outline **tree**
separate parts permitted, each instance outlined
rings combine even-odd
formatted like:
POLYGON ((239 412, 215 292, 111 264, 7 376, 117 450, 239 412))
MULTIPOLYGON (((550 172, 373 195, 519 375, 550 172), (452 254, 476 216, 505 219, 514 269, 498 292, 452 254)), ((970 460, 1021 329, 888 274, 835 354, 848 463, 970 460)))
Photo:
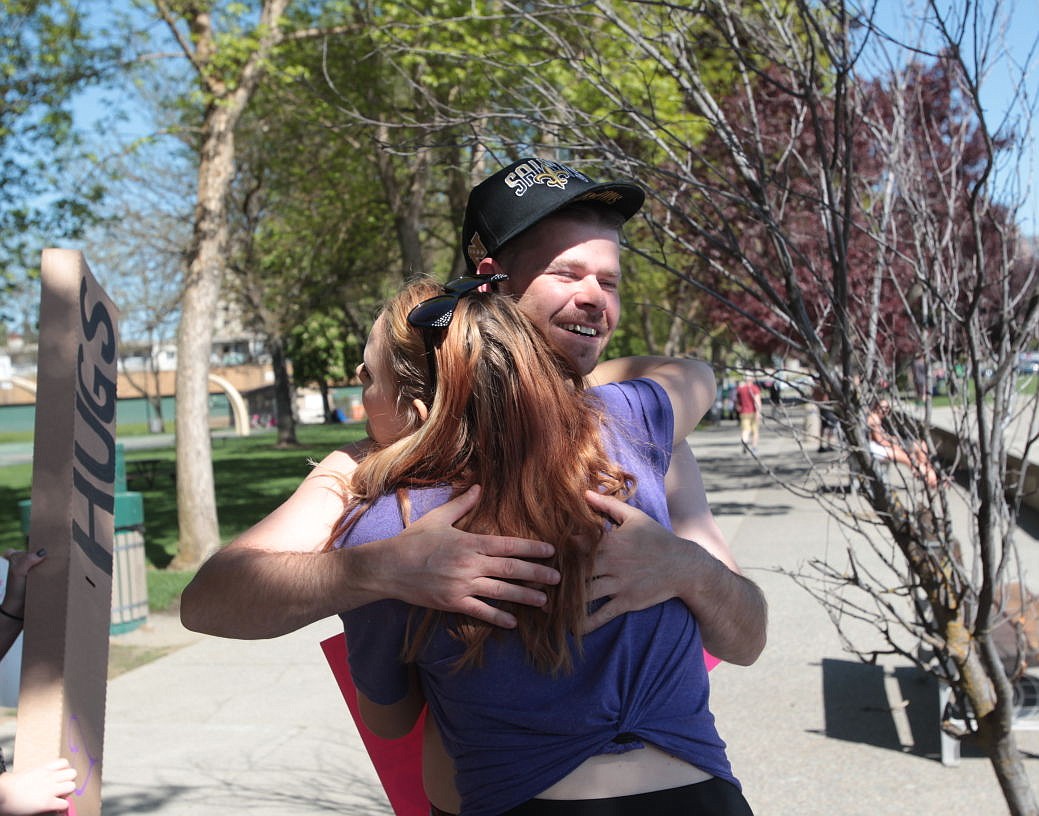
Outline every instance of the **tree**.
POLYGON ((174 342, 183 276, 184 252, 190 239, 191 202, 184 184, 185 171, 191 172, 177 156, 171 156, 167 145, 147 141, 106 160, 105 165, 109 175, 103 220, 89 232, 90 262, 120 308, 120 364, 124 379, 137 395, 148 401, 149 425, 159 432, 166 432, 160 378, 163 352, 174 342), (142 365, 126 365, 130 358, 140 361, 142 365))
POLYGON ((42 242, 81 238, 84 227, 91 222, 92 208, 102 194, 101 187, 82 172, 70 172, 74 160, 82 160, 77 151, 79 134, 73 129, 70 105, 74 93, 100 80, 119 58, 117 45, 102 43, 103 35, 88 33, 79 6, 69 0, 4 0, 0 6, 0 202, 0 292, 38 270, 42 242))
POLYGON ((227 295, 237 303, 248 326, 265 337, 274 368, 279 445, 296 444, 291 381, 301 385, 316 381, 326 393, 330 371, 336 370, 341 381, 347 373, 341 343, 352 334, 354 350, 387 286, 400 281, 384 240, 384 229, 390 218, 378 196, 370 191, 379 189, 368 162, 301 118, 309 107, 300 101, 290 106, 280 92, 263 97, 241 131, 239 169, 233 191, 232 238, 227 295), (336 361, 326 352, 337 347, 342 353, 336 361), (320 359, 328 363, 329 369, 315 368, 320 359))
MULTIPOLYGON (((546 67, 522 86, 523 104, 508 107, 561 150, 579 151, 645 182, 651 198, 644 219, 656 242, 642 256, 726 306, 728 319, 758 349, 782 349, 807 365, 838 416, 862 493, 876 523, 856 523, 855 498, 830 491, 817 494, 838 520, 853 519, 850 534, 870 548, 849 547, 845 563, 819 563, 801 578, 827 605, 854 650, 868 660, 896 654, 949 683, 990 759, 1011 813, 1039 811, 1011 733, 1013 678, 1021 666, 999 649, 992 624, 1015 617, 1006 604, 1019 567, 1014 536, 1021 502, 1022 472, 1011 465, 1005 424, 1023 411, 1035 418, 1036 401, 1018 395, 1014 367, 1018 352, 1033 343, 1039 318, 1035 262, 1014 221, 1020 188, 1005 182, 1004 167, 1021 167, 1029 145, 1012 128, 995 125, 987 118, 981 82, 998 47, 997 30, 970 0, 953 6, 925 3, 925 36, 911 41, 903 31, 879 33, 869 14, 850 3, 703 3, 694 8, 652 2, 621 4, 600 0, 574 7, 570 25, 548 25, 538 8, 506 2, 517 23, 543 31, 552 63, 590 96, 610 100, 609 114, 575 105, 574 95, 539 89, 546 67), (930 393, 919 408, 900 402, 896 389, 910 347, 922 357, 924 372, 963 366, 965 374, 951 408, 966 488, 941 480, 928 484, 911 473, 889 479, 870 451, 866 419, 882 395, 896 404, 891 433, 908 449, 920 441, 937 450, 930 393), (725 84, 701 60, 724 52, 733 71, 725 84), (627 82, 618 82, 611 43, 626 42, 627 82), (951 508, 958 501, 968 507, 966 526, 954 524, 951 508), (582 48, 566 34, 578 25, 591 34, 582 48), (690 138, 690 118, 709 130, 708 139, 690 138), (671 87, 657 106, 658 82, 671 87), (886 54, 883 70, 866 59, 886 54), (872 628, 872 638, 855 629, 862 622, 872 628)), ((1023 454, 1036 440, 1028 433, 1023 454)))
POLYGON ((293 363, 293 374, 296 381, 303 383, 317 383, 322 395, 326 421, 332 421, 332 404, 329 386, 330 382, 344 382, 352 377, 358 361, 363 358, 363 348, 366 338, 363 325, 356 325, 348 311, 337 305, 322 312, 313 311, 305 320, 293 327, 287 343, 287 351, 293 363))
POLYGON ((176 387, 178 404, 176 421, 179 542, 174 567, 192 567, 219 544, 219 537, 208 428, 208 369, 213 328, 229 247, 228 200, 234 175, 236 128, 258 88, 268 77, 273 53, 285 43, 326 36, 346 29, 311 27, 303 12, 299 21, 285 18, 289 0, 264 0, 256 6, 239 3, 219 7, 212 4, 155 0, 155 8, 189 63, 201 104, 197 122, 198 185, 191 244, 187 254, 185 281, 177 340, 178 356, 176 387))

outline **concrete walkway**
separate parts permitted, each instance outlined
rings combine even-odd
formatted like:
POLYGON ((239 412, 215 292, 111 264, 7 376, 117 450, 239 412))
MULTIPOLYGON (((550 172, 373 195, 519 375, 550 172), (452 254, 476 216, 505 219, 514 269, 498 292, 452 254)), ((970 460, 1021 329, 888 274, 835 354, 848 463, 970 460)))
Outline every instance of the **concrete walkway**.
MULTIPOLYGON (((847 544, 836 522, 816 503, 817 484, 806 479, 804 454, 774 423, 765 421, 760 446, 761 459, 800 494, 781 489, 749 456, 740 453, 735 425, 730 421, 692 437, 716 515, 744 571, 763 588, 770 602, 770 643, 761 659, 750 669, 724 665, 713 671, 713 706, 735 770, 758 816, 892 814, 990 815, 1007 812, 988 761, 966 747, 959 768, 942 767, 939 758, 937 689, 903 661, 865 667, 844 652, 830 619, 814 599, 779 569, 794 570, 813 557, 840 560, 847 544)), ((222 816, 233 813, 267 816, 291 814, 389 814, 389 808, 318 645, 322 638, 339 630, 337 621, 326 621, 287 637, 269 641, 235 642, 184 633, 176 622, 164 618, 120 638, 189 643, 168 656, 114 679, 109 688, 103 793, 105 815, 222 816)), ((1021 747, 1039 757, 1039 735, 1019 735, 1021 747)), ((1039 760, 1028 758, 1027 771, 1039 790, 1039 760)), ((822 462, 836 484, 845 478, 838 464, 822 462)), ((1020 545, 1039 557, 1035 539, 1025 536, 1020 545)), ((13 723, 0 742, 10 751, 13 723)), ((1039 563, 1030 569, 1039 585, 1039 563)))
MULTIPOLYGON (((869 563, 862 541, 849 541, 833 516, 817 503, 819 485, 807 474, 806 457, 815 458, 819 474, 834 489, 848 482, 837 455, 805 452, 766 419, 761 438, 761 460, 801 495, 778 486, 739 453, 731 430, 708 431, 692 438, 716 515, 744 572, 764 590, 770 606, 769 644, 761 658, 749 669, 722 664, 712 674, 712 704, 734 767, 758 816, 797 814, 860 816, 891 814, 989 816, 1007 811, 989 761, 965 744, 961 766, 949 769, 940 763, 937 686, 903 659, 892 658, 867 667, 842 650, 841 642, 825 610, 784 571, 795 571, 817 558, 843 567, 848 546, 869 563)), ((1039 584, 1039 545, 1024 530, 1019 540, 1034 586, 1039 584)), ((836 491, 823 494, 835 510, 872 519, 867 509, 836 491)), ((1039 758, 1039 734, 1017 733, 1020 748, 1039 758)), ((1033 785, 1039 791, 1039 760, 1025 761, 1033 785)), ((865 636, 858 643, 878 641, 865 636)))

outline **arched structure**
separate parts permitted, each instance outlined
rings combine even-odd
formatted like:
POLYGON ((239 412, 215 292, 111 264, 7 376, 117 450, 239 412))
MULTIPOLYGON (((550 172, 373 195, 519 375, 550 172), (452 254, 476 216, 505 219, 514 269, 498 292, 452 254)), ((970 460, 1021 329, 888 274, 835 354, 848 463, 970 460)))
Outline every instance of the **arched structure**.
POLYGON ((35 381, 18 376, 12 376, 9 381, 12 385, 30 393, 35 396, 37 392, 37 387, 35 381))
POLYGON ((227 396, 231 407, 236 435, 241 436, 250 436, 250 422, 246 403, 240 392, 226 379, 210 372, 209 380, 220 387, 227 396))

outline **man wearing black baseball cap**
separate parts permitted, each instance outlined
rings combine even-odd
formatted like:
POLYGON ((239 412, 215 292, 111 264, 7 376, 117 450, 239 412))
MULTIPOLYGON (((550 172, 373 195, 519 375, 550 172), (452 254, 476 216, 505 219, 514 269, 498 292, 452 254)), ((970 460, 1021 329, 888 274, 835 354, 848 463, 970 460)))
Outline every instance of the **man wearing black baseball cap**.
MULTIPOLYGON (((181 614, 187 628, 224 637, 250 638, 275 637, 355 606, 388 597, 472 616, 503 627, 515 625, 514 616, 483 598, 544 605, 545 594, 531 585, 558 583, 556 571, 536 561, 552 554, 549 543, 463 532, 452 526, 474 506, 479 496, 475 488, 420 519, 400 536, 336 553, 335 566, 312 556, 322 550, 330 531, 314 520, 333 515, 340 494, 328 484, 330 474, 348 475, 356 465, 350 447, 330 453, 282 506, 208 560, 182 595, 181 614)), ((517 296, 526 313, 581 375, 593 383, 637 378, 646 358, 625 358, 596 365, 620 318, 620 228, 642 205, 645 193, 631 181, 596 182, 569 165, 529 157, 508 165, 472 189, 463 227, 463 246, 471 273, 507 272, 507 291, 517 296)), ((611 598, 589 620, 589 631, 619 614, 679 596, 692 610, 702 630, 705 647, 718 658, 741 665, 754 662, 764 645, 766 610, 760 590, 741 575, 710 512, 698 466, 685 442, 675 446, 666 482, 673 533, 625 504, 601 497, 590 500, 619 523, 601 545, 594 596, 611 598)), ((714 388, 713 373, 704 365, 704 387, 714 388)))
MULTIPOLYGON (((637 378, 648 358, 622 358, 597 364, 620 319, 620 228, 643 206, 645 191, 630 181, 597 182, 570 166, 545 159, 523 158, 494 173, 471 191, 463 221, 462 247, 469 273, 509 275, 502 288, 518 297, 524 312, 590 384, 637 378)), ((596 499, 599 508, 616 519, 629 519, 606 535, 600 550, 594 596, 612 598, 589 619, 589 630, 626 611, 641 609, 672 597, 682 598, 697 616, 708 651, 726 661, 745 664, 755 661, 765 643, 766 605, 758 587, 742 576, 711 513, 699 468, 688 444, 684 440, 674 447, 666 482, 673 532, 619 502, 596 499)), ((713 372, 704 364, 704 384, 714 393, 713 372)))
POLYGON ((570 205, 586 204, 614 211, 625 222, 641 209, 645 196, 644 191, 634 183, 622 181, 596 182, 577 170, 554 161, 528 158, 510 164, 479 184, 471 191, 464 218, 462 232, 462 247, 468 269, 472 274, 484 258, 495 257, 508 242, 547 217, 570 205))

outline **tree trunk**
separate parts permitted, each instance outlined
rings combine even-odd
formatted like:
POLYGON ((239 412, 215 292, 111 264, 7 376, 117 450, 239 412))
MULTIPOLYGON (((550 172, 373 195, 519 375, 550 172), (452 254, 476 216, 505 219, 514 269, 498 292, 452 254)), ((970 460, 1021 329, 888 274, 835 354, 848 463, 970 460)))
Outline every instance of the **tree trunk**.
POLYGON ((208 379, 213 330, 228 249, 227 204, 234 172, 235 148, 235 127, 266 71, 266 59, 281 37, 279 23, 289 0, 265 0, 260 11, 261 35, 256 47, 229 82, 213 67, 217 49, 208 5, 191 6, 183 13, 194 45, 193 50, 167 9, 160 7, 160 13, 200 75, 201 91, 211 96, 200 129, 198 183, 192 243, 188 254, 187 273, 181 301, 181 318, 177 336, 176 413, 177 490, 179 537, 178 552, 171 565, 175 569, 193 568, 220 544, 208 422, 208 379))
POLYGON ((321 394, 324 413, 324 420, 326 424, 331 422, 333 413, 332 394, 327 381, 322 378, 319 382, 319 389, 321 394))
MULTIPOLYGON (((419 150, 413 163, 409 168, 406 183, 398 179, 392 156, 378 148, 375 153, 376 165, 387 201, 393 214, 394 225, 401 254, 403 271, 406 277, 418 277, 427 274, 420 227, 429 175, 429 151, 419 150)), ((377 132, 380 143, 388 143, 388 127, 380 126, 377 132)))
POLYGON ((149 366, 153 388, 148 389, 146 400, 150 404, 154 421, 149 420, 149 432, 161 433, 165 433, 165 423, 162 405, 162 397, 160 385, 160 372, 158 363, 154 354, 149 359, 149 366))
POLYGON ((296 426, 293 409, 292 383, 288 371, 288 367, 282 337, 268 337, 269 349, 271 353, 275 384, 275 411, 277 418, 277 447, 297 446, 296 426))
POLYGON ((178 551, 172 566, 175 570, 195 567, 220 544, 208 418, 208 379, 212 340, 228 240, 226 209, 234 162, 234 120, 227 106, 215 103, 207 111, 203 127, 194 233, 181 307, 181 318, 177 336, 176 415, 177 493, 179 536, 178 551))
POLYGON ((1024 767, 1023 760, 1012 731, 1001 723, 999 715, 995 712, 978 720, 978 730, 985 752, 990 759, 996 776, 1007 803, 1011 816, 1037 816, 1039 812, 1039 805, 1024 767))

